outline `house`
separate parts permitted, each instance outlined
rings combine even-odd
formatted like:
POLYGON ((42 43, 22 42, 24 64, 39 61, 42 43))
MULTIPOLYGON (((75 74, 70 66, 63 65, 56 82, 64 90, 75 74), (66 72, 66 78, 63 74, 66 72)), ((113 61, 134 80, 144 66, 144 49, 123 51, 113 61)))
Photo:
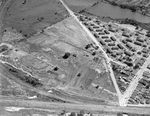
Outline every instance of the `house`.
POLYGON ((126 40, 127 42, 131 42, 132 44, 132 40, 128 38, 126 40))
POLYGON ((109 48, 107 46, 106 52, 109 53, 113 53, 113 51, 109 48))
POLYGON ((115 43, 108 43, 108 46, 115 46, 115 43))
POLYGON ((150 69, 150 64, 146 67, 149 69, 150 69))
POLYGON ((101 35, 105 35, 105 33, 104 32, 100 32, 97 34, 101 35))
POLYGON ((122 35, 123 36, 129 38, 131 36, 129 35, 128 34, 123 32, 122 35))
POLYGON ((144 40, 143 40, 138 37, 137 37, 136 41, 140 42, 144 42, 144 40))
POLYGON ((100 38, 105 39, 110 38, 107 36, 103 36, 100 38))
POLYGON ((130 53, 132 52, 126 51, 124 53, 129 56, 132 56, 134 54, 130 53))
POLYGON ((96 32, 102 32, 102 29, 96 29, 96 32))
POLYGON ((93 31, 95 30, 91 27, 89 27, 87 28, 91 31, 93 31))
POLYGON ((150 51, 148 49, 144 48, 142 50, 143 53, 148 53, 150 51))
POLYGON ((127 43, 126 46, 130 49, 132 49, 132 47, 130 43, 127 43))
POLYGON ((112 41, 116 41, 115 37, 111 36, 110 38, 112 41))
POLYGON ((102 40, 99 41, 101 45, 106 45, 104 41, 102 40))
POLYGON ((122 40, 122 43, 126 44, 127 42, 124 40, 122 40))
POLYGON ((142 43, 141 43, 137 41, 135 41, 134 44, 137 45, 142 46, 142 43))
POLYGON ((85 21, 84 25, 88 26, 90 25, 86 22, 85 21))
POLYGON ((99 38, 99 35, 96 33, 94 33, 94 37, 99 38))
POLYGON ((105 39, 105 42, 111 42, 111 40, 109 39, 105 39))
POLYGON ((148 58, 149 55, 147 54, 143 54, 143 57, 148 58))
POLYGON ((109 32, 110 31, 114 33, 117 31, 111 28, 109 28, 109 32))
POLYGON ((116 52, 117 55, 122 55, 124 53, 121 51, 116 52))
POLYGON ((118 50, 119 48, 115 46, 115 47, 110 48, 113 50, 118 50))
POLYGON ((96 29, 101 27, 97 26, 93 26, 93 28, 94 28, 96 29))
POLYGON ((105 34, 110 34, 109 31, 105 30, 104 29, 105 34))
POLYGON ((150 72, 148 71, 144 71, 143 74, 144 77, 150 78, 150 72))
POLYGON ((120 44, 117 44, 117 46, 121 49, 125 48, 120 44))
POLYGON ((139 64, 141 66, 144 64, 145 60, 146 59, 141 58, 137 64, 139 64))

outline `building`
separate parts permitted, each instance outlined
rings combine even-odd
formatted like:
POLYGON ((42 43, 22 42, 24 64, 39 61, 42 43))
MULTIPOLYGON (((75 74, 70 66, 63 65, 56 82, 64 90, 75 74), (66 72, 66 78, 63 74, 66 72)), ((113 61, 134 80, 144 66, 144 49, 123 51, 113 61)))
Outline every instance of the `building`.
POLYGON ((120 49, 124 49, 124 48, 121 44, 117 44, 117 45, 120 49))
POLYGON ((141 58, 138 63, 141 67, 144 63, 145 61, 145 59, 144 58, 141 58))
POLYGON ((101 27, 98 26, 93 26, 93 28, 97 29, 101 27))
POLYGON ((109 32, 110 31, 114 33, 116 32, 116 30, 111 28, 109 28, 109 32))
POLYGON ((131 42, 132 44, 132 40, 128 38, 126 40, 127 42, 131 42))
POLYGON ((131 36, 129 35, 128 34, 124 32, 123 31, 122 36, 129 38, 131 36))
POLYGON ((109 39, 105 39, 105 42, 111 42, 111 40, 109 39))
POLYGON ((113 41, 116 41, 116 38, 112 36, 109 38, 113 41))
POLYGON ((99 35, 96 33, 94 33, 94 37, 99 38, 99 35))
POLYGON ((122 40, 122 43, 126 44, 127 42, 124 40, 122 40))
POLYGON ((107 53, 113 53, 113 51, 111 49, 107 47, 106 50, 107 53))
POLYGON ((130 53, 132 52, 126 51, 124 53, 129 56, 132 56, 134 54, 130 53))
POLYGON ((110 34, 110 32, 106 30, 104 30, 105 34, 110 34))
POLYGON ((142 52, 147 54, 149 51, 148 49, 144 48, 143 47, 142 52))
POLYGON ((97 34, 101 35, 105 35, 105 33, 104 32, 100 32, 97 34))
POLYGON ((148 58, 149 55, 147 54, 143 54, 143 57, 148 58))
POLYGON ((132 49, 132 47, 130 43, 128 43, 126 44, 127 48, 132 49))
POLYGON ((100 38, 105 39, 110 38, 107 36, 103 36, 100 38))
POLYGON ((146 67, 149 69, 150 69, 150 64, 146 67))
POLYGON ((143 44, 137 41, 135 41, 134 44, 139 46, 143 46, 141 45, 143 44))
POLYGON ((108 46, 115 46, 115 43, 108 43, 108 46))
POLYGON ((99 41, 101 45, 106 45, 104 41, 102 40, 99 41))
POLYGON ((115 46, 115 47, 110 48, 113 50, 118 50, 119 48, 115 46))
POLYGON ((102 32, 102 29, 96 29, 96 32, 102 32))
POLYGON ((138 37, 137 37, 136 41, 140 42, 144 42, 144 40, 143 40, 138 37))
POLYGON ((148 71, 144 71, 143 74, 144 77, 150 78, 150 72, 148 71))
POLYGON ((93 31, 95 30, 91 27, 89 27, 87 28, 91 31, 93 31))

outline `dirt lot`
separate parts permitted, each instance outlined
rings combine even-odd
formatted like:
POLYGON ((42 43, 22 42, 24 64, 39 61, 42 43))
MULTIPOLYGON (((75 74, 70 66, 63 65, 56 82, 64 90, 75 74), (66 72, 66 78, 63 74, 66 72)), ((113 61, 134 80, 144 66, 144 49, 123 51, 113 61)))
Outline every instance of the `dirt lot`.
POLYGON ((66 10, 59 1, 60 0, 15 0, 14 2, 9 5, 11 6, 5 7, 6 11, 4 16, 4 20, 5 26, 9 26, 14 28, 16 29, 25 36, 28 37, 33 35, 37 30, 42 29, 47 26, 50 25, 52 25, 64 19, 68 14, 68 13, 66 10))

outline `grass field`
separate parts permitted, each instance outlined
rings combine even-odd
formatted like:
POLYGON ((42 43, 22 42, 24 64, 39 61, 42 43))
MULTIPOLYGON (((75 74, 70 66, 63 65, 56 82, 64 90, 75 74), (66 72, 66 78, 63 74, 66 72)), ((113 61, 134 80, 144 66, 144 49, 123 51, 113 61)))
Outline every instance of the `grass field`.
POLYGON ((5 9, 7 9, 5 13, 4 20, 5 26, 9 26, 14 28, 16 29, 25 36, 28 37, 28 36, 32 36, 37 30, 42 29, 47 26, 50 25, 52 25, 63 20, 68 14, 68 13, 66 10, 59 1, 60 0, 25 0, 27 1, 21 0, 15 0, 10 6, 5 9))

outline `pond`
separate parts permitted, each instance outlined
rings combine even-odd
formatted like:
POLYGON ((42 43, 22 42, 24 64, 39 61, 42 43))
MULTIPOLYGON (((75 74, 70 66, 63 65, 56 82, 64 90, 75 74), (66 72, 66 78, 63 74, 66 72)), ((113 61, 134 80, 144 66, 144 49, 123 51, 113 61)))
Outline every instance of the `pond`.
POLYGON ((133 12, 132 11, 127 9, 123 9, 117 6, 113 6, 107 3, 104 3, 102 2, 97 5, 88 9, 87 12, 88 12, 95 15, 103 17, 102 16, 114 18, 120 19, 118 18, 126 18, 133 19, 137 21, 145 23, 149 23, 150 21, 150 17, 146 16, 143 15, 139 13, 133 12))

